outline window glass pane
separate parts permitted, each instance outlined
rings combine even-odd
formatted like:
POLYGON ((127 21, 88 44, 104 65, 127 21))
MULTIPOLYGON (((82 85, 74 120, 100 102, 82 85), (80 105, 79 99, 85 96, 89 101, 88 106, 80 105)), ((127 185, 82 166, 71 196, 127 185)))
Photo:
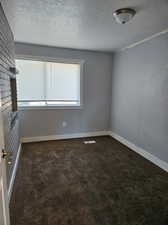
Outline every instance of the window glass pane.
POLYGON ((47 105, 62 105, 60 106, 65 105, 78 105, 80 104, 76 101, 69 102, 63 101, 47 101, 47 103, 46 101, 47 105))
POLYGON ((36 106, 46 106, 46 102, 44 101, 40 102, 36 101, 31 102, 31 101, 27 102, 19 102, 18 106, 19 105, 20 107, 29 106, 33 106, 31 107, 36 106))
POLYGON ((78 64, 73 64, 55 63, 47 63, 47 78, 46 83, 47 81, 47 86, 46 99, 49 100, 79 100, 80 96, 80 65, 78 64))
POLYGON ((17 77, 18 97, 19 102, 19 106, 36 106, 57 105, 80 105, 80 64, 47 62, 28 60, 16 60, 17 66, 20 72, 17 77))
POLYGON ((44 82, 45 84, 44 78, 45 68, 45 64, 44 62, 25 60, 16 60, 17 66, 20 72, 18 76, 17 75, 18 94, 18 100, 43 100, 45 96, 44 95, 44 82))

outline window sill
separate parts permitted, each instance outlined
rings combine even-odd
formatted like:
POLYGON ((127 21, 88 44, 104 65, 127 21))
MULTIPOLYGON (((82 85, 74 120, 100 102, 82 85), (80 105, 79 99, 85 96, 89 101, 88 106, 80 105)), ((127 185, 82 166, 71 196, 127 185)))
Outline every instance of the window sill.
POLYGON ((18 107, 19 111, 34 110, 78 110, 83 109, 83 105, 75 105, 77 106, 71 105, 67 106, 66 104, 66 106, 62 105, 63 106, 59 105, 55 106, 57 105, 53 106, 20 106, 18 107))

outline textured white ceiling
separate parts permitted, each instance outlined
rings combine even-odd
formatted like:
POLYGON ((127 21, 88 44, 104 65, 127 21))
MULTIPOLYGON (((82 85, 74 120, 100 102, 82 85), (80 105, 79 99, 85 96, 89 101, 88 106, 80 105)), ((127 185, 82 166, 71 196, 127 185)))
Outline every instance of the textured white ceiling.
MULTIPOLYGON (((10 22, 14 32, 15 41, 20 42, 62 47, 104 51, 112 51, 126 46, 143 39, 149 36, 168 28, 168 0, 11 0, 13 1, 6 0, 2 0, 12 2, 12 6, 14 14, 10 20, 10 22), (130 23, 124 25, 116 24, 112 16, 112 12, 117 9, 123 7, 131 7, 137 10, 137 14, 130 23)), ((8 17, 10 17, 9 13, 7 10, 8 17)))

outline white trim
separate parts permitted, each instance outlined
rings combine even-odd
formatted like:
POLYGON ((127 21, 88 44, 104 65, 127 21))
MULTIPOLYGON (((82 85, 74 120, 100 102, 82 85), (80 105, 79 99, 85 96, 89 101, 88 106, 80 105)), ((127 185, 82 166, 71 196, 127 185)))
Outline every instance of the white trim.
POLYGON ((16 54, 15 57, 15 59, 31 60, 42 61, 52 62, 67 63, 72 64, 70 63, 74 64, 72 63, 77 64, 84 64, 85 62, 86 61, 82 59, 66 58, 61 58, 53 57, 45 56, 41 56, 35 55, 37 56, 32 55, 16 54))
POLYGON ((80 138, 85 137, 102 136, 109 135, 109 131, 98 131, 94 132, 80 133, 67 134, 57 135, 42 136, 32 137, 22 137, 21 140, 22 143, 37 142, 43 141, 56 140, 67 139, 80 138))
POLYGON ((21 144, 20 144, 18 149, 16 158, 15 163, 12 174, 9 185, 8 192, 8 200, 10 201, 11 196, 12 192, 15 179, 18 166, 20 154, 21 152, 21 144))
POLYGON ((83 105, 79 105, 73 106, 74 105, 65 106, 61 106, 57 105, 59 106, 18 106, 18 110, 20 111, 33 110, 81 110, 83 109, 83 105))
POLYGON ((162 160, 161 160, 155 156, 143 149, 137 146, 131 142, 122 137, 115 133, 111 132, 110 131, 110 136, 112 137, 126 146, 135 152, 139 154, 145 158, 161 168, 167 172, 168 172, 168 163, 162 160))
POLYGON ((129 49, 144 43, 161 35, 168 33, 168 28, 164 30, 163 30, 160 32, 153 34, 153 35, 146 38, 140 41, 136 42, 132 44, 122 48, 121 51, 123 51, 127 49, 129 49))

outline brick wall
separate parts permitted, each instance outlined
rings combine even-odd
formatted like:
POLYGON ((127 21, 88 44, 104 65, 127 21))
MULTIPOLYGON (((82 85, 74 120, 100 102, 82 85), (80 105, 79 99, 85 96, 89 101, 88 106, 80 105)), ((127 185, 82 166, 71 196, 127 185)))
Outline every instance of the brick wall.
POLYGON ((14 52, 14 40, 13 35, 3 11, 1 4, 0 7, 0 90, 2 105, 2 110, 4 129, 5 143, 5 147, 6 151, 12 153, 11 159, 9 159, 12 163, 9 165, 7 162, 7 176, 8 186, 10 181, 10 180, 15 162, 16 157, 18 148, 19 146, 19 122, 17 113, 13 113, 12 110, 12 106, 10 80, 11 78, 15 78, 15 76, 17 76, 10 72, 10 67, 15 67, 14 52))

